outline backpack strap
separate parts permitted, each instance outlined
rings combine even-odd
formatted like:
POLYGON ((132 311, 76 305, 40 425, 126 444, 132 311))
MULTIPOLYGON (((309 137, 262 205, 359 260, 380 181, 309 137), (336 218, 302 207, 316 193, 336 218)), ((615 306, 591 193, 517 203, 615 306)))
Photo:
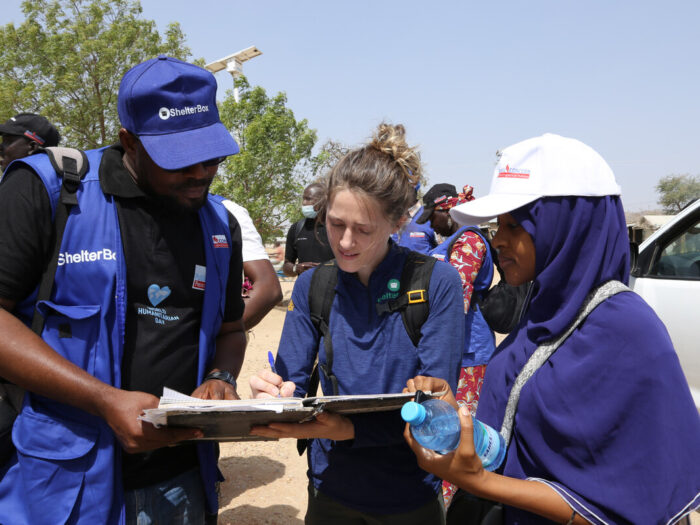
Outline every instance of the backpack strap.
POLYGON ((555 338, 538 346, 523 367, 514 382, 510 392, 500 433, 508 446, 512 433, 514 418, 521 392, 525 384, 534 374, 564 342, 570 335, 587 317, 598 305, 608 298, 621 292, 632 291, 626 286, 615 279, 604 283, 591 291, 583 303, 576 318, 562 334, 555 338))
POLYGON ((433 257, 416 252, 410 251, 405 262, 400 281, 400 289, 406 291, 398 297, 376 305, 378 315, 400 311, 405 329, 415 347, 417 346, 422 336, 421 329, 429 314, 429 297, 428 290, 433 268, 437 260, 433 257))
MULTIPOLYGON (((55 213, 54 224, 54 234, 55 240, 53 252, 40 282, 36 303, 49 299, 51 295, 59 256, 62 239, 69 214, 72 207, 78 204, 77 197, 77 191, 83 178, 88 171, 89 165, 85 152, 72 148, 58 147, 43 148, 47 154, 57 174, 62 180, 61 190, 55 213)), ((43 330, 45 319, 35 306, 31 329, 40 336, 43 330)))
MULTIPOLYGON (((326 354, 326 364, 321 366, 321 370, 331 382, 333 387, 333 395, 338 395, 338 380, 332 372, 333 355, 332 340, 329 328, 329 319, 332 305, 335 295, 335 289, 338 277, 338 269, 335 259, 318 265, 314 271, 310 285, 308 298, 311 321, 317 331, 324 339, 324 347, 326 354)), ((318 360, 316 360, 309 381, 309 386, 307 390, 307 397, 316 395, 319 381, 318 360)))
MULTIPOLYGON (((331 382, 333 389, 333 395, 338 395, 338 385, 337 378, 332 373, 333 350, 329 324, 330 313, 335 293, 338 275, 337 265, 335 259, 321 264, 314 269, 309 289, 308 300, 311 321, 318 333, 324 337, 324 347, 326 354, 326 365, 322 365, 321 370, 331 382)), ((318 350, 309 380, 306 397, 311 397, 316 395, 319 383, 319 373, 318 350)), ((309 443, 309 439, 297 439, 297 448, 299 455, 303 454, 309 443)))

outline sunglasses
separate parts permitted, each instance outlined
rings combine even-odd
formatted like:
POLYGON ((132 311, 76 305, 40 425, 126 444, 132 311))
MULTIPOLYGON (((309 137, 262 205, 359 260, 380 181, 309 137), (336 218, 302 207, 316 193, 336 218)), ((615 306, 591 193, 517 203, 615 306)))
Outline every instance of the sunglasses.
POLYGON ((226 156, 211 159, 195 164, 180 168, 173 169, 169 169, 161 168, 165 171, 171 173, 176 173, 185 172, 200 164, 206 169, 207 168, 217 167, 226 160, 226 156))

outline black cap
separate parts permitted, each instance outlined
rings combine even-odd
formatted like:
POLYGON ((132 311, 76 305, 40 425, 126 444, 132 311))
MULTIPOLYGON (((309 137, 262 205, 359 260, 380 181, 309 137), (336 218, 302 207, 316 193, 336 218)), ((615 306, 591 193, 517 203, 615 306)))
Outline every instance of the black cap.
POLYGON ((5 135, 24 136, 36 142, 43 147, 50 147, 57 146, 60 139, 60 135, 56 129, 46 118, 36 114, 30 113, 21 113, 0 124, 0 135, 5 135))
POLYGON ((420 217, 415 221, 419 224, 423 224, 428 221, 433 212, 435 206, 447 198, 452 197, 457 197, 458 193, 454 185, 445 183, 439 183, 430 188, 423 197, 423 211, 420 217))

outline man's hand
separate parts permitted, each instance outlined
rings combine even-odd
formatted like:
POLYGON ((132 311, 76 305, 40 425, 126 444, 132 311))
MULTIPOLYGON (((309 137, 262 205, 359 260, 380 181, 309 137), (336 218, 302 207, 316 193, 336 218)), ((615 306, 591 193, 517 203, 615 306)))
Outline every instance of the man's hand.
POLYGON ((234 387, 228 382, 216 379, 211 379, 201 384, 192 394, 192 397, 215 400, 236 400, 240 399, 234 387))
POLYGON ((301 263, 297 263, 294 267, 294 270, 297 275, 300 275, 305 271, 315 267, 319 265, 319 263, 311 262, 299 262, 301 263))
POLYGON ((266 426, 253 426, 249 434, 270 438, 293 438, 300 439, 321 438, 330 439, 338 441, 345 440, 354 439, 354 426, 352 422, 349 418, 337 414, 326 412, 322 412, 317 415, 313 421, 302 423, 271 423, 266 426))
POLYGON ((203 437, 203 433, 200 429, 192 428, 156 428, 151 424, 137 419, 144 409, 158 407, 159 399, 147 393, 112 389, 113 393, 102 415, 114 432, 122 447, 128 453, 137 453, 172 445, 181 441, 191 439, 203 437))

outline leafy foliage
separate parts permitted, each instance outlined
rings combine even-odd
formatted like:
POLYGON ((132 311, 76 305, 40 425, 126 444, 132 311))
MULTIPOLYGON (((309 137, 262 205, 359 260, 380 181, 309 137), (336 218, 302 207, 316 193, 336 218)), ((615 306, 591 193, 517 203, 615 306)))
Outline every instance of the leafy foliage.
POLYGON ((664 211, 674 214, 679 212, 689 203, 695 199, 700 198, 700 176, 685 175, 670 175, 661 178, 655 188, 660 196, 659 203, 664 207, 664 211))
POLYGON ((163 39, 159 34, 153 21, 141 19, 141 5, 138 0, 25 0, 21 6, 26 20, 17 28, 11 22, 0 29, 0 74, 3 80, 0 84, 0 115, 7 117, 23 111, 40 113, 56 125, 63 138, 61 143, 84 149, 99 147, 116 141, 118 129, 117 98, 119 83, 124 73, 131 67, 150 58, 163 54, 186 60, 191 52, 184 44, 184 36, 177 22, 170 24, 163 39))
POLYGON ((329 139, 321 147, 319 153, 310 160, 310 165, 311 175, 313 179, 318 179, 326 176, 332 167, 344 156, 350 151, 350 148, 337 141, 329 139))
POLYGON ((284 227, 288 219, 297 215, 300 204, 299 197, 312 174, 310 167, 313 147, 316 141, 316 132, 308 126, 306 119, 297 121, 291 109, 286 106, 287 100, 283 92, 270 98, 261 86, 251 87, 243 75, 234 80, 240 94, 240 101, 236 102, 231 91, 227 92, 226 98, 219 104, 220 119, 233 134, 240 146, 240 153, 228 159, 219 169, 219 175, 212 186, 212 192, 228 197, 247 208, 259 233, 266 240, 285 234, 284 227))

